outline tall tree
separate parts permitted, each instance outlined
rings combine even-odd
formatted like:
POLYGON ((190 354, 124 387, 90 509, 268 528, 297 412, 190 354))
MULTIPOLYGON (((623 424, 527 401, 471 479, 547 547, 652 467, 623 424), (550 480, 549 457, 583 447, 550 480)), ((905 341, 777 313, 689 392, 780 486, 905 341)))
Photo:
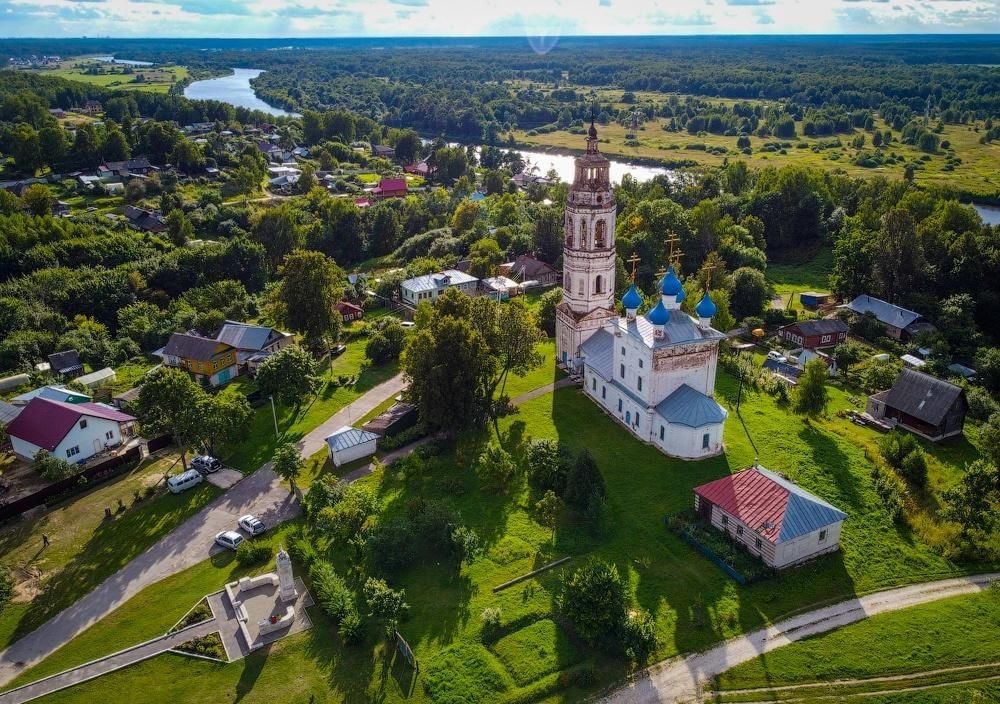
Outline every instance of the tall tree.
POLYGON ((264 395, 277 397, 283 404, 290 405, 294 404, 296 408, 308 397, 315 393, 319 383, 315 364, 311 356, 298 345, 290 345, 271 355, 260 364, 256 378, 257 386, 264 395))
POLYGON ((214 395, 206 394, 199 400, 195 413, 200 418, 200 422, 193 424, 191 442, 202 446, 210 455, 217 455, 219 447, 241 440, 248 429, 253 416, 253 412, 245 396, 239 393, 223 392, 214 395))
POLYGON ((278 290, 279 316, 286 325, 303 336, 308 344, 317 349, 339 337, 342 320, 335 307, 343 292, 342 282, 345 278, 341 269, 329 258, 321 252, 300 250, 292 253, 285 258, 281 271, 282 279, 278 290))
POLYGON ((254 240, 264 246, 272 267, 277 268, 284 258, 300 245, 302 238, 296 215, 292 208, 286 204, 277 207, 264 210, 258 218, 254 225, 251 233, 254 240))
POLYGON ((874 261, 874 274, 882 296, 890 302, 898 302, 905 293, 911 291, 919 280, 923 262, 922 251, 912 216, 905 210, 894 208, 883 216, 880 233, 873 245, 874 261))
POLYGON ((294 443, 286 442, 276 448, 272 457, 272 469, 276 475, 289 483, 290 493, 298 497, 301 503, 301 493, 297 485, 297 480, 304 466, 304 461, 298 448, 294 443))
POLYGON ((795 412, 803 415, 816 416, 825 413, 829 400, 826 385, 828 370, 825 362, 819 359, 815 359, 806 363, 804 372, 798 380, 793 408, 795 412))
POLYGON ((205 393, 188 374, 178 369, 162 367, 150 374, 140 388, 136 406, 142 432, 148 436, 170 434, 181 449, 182 465, 186 468, 186 451, 188 446, 198 435, 202 420, 198 411, 205 393))

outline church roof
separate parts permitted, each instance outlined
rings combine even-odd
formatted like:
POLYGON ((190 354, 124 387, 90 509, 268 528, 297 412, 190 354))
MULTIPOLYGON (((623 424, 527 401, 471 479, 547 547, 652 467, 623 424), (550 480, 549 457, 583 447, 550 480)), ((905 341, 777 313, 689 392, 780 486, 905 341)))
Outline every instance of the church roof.
POLYGON ((609 381, 613 380, 614 344, 614 336, 607 330, 602 328, 584 342, 581 346, 581 351, 585 357, 585 364, 604 379, 609 381))
POLYGON ((642 298, 634 284, 632 284, 624 295, 622 300, 623 306, 627 309, 638 309, 642 304, 642 298))
POLYGON ((671 296, 675 296, 683 291, 683 286, 676 274, 672 265, 671 265, 660 282, 660 290, 663 295, 671 296))
POLYGON ((711 318, 716 314, 717 308, 707 291, 706 291, 696 308, 696 313, 703 318, 711 318))
POLYGON ((683 384, 656 406, 657 413, 670 423, 695 428, 721 423, 726 419, 727 412, 713 399, 686 384, 683 384))
POLYGON ((623 318, 619 318, 615 321, 621 331, 639 338, 651 349, 705 340, 720 340, 725 337, 722 333, 711 328, 702 329, 698 327, 697 322, 682 310, 671 310, 667 321, 664 326, 664 338, 655 338, 654 331, 656 326, 644 316, 637 316, 633 322, 623 318))

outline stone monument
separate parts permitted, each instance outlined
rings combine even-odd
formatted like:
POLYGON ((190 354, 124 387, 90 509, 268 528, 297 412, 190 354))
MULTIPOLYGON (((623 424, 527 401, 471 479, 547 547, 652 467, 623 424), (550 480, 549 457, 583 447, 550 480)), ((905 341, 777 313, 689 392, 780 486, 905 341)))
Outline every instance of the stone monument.
POLYGON ((279 597, 284 602, 294 601, 298 595, 295 585, 290 556, 282 547, 278 552, 276 563, 279 586, 279 597))

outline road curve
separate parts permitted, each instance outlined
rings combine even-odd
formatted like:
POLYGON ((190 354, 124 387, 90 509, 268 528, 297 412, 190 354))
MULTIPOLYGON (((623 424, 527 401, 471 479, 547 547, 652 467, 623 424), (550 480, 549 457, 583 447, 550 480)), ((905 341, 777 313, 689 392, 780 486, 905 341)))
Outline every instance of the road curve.
POLYGON ((704 652, 673 658, 657 664, 638 674, 634 680, 599 700, 599 704, 684 704, 703 701, 705 688, 714 677, 737 665, 798 640, 844 626, 874 615, 906 608, 950 597, 981 591, 1000 579, 1000 572, 924 583, 886 590, 847 600, 788 618, 771 625, 731 639, 704 652))

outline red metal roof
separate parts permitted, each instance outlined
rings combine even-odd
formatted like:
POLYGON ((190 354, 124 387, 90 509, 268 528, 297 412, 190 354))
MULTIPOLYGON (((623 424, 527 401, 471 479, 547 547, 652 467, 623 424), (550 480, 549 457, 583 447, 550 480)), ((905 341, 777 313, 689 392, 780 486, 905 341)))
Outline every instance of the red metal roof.
POLYGON ((694 492, 758 532, 760 536, 772 543, 777 542, 788 502, 789 491, 759 471, 754 466, 729 476, 721 478, 695 488, 694 492))
POLYGON ((132 416, 99 404, 91 403, 72 404, 36 397, 29 402, 17 417, 8 427, 8 434, 52 452, 82 416, 95 417, 117 422, 128 422, 136 420, 132 416))
POLYGON ((407 191, 407 182, 405 178, 383 178, 379 184, 379 188, 382 192, 389 191, 407 191))

